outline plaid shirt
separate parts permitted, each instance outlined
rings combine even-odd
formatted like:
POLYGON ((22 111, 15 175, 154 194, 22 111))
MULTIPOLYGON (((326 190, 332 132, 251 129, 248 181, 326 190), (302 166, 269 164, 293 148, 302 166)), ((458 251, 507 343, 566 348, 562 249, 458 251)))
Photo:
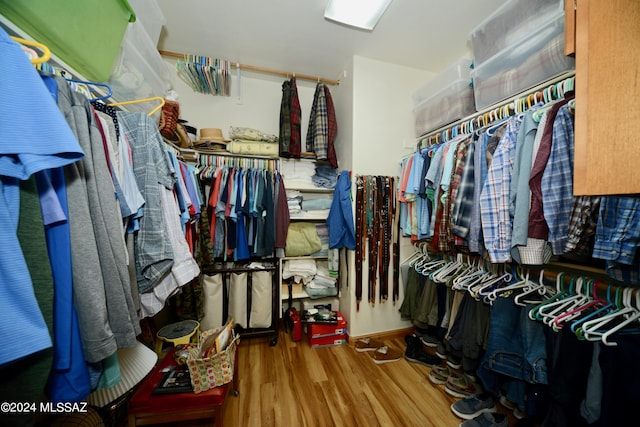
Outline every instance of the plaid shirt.
POLYGON ((594 257, 629 265, 633 264, 637 248, 640 243, 640 197, 602 197, 596 232, 596 238, 593 253, 594 257))
POLYGON ((467 239, 469 232, 471 221, 471 217, 473 205, 473 199, 475 183, 475 153, 476 141, 470 141, 466 148, 466 158, 464 162, 461 176, 456 195, 453 201, 452 214, 452 233, 461 238, 467 239))
POLYGON ((449 219, 448 226, 449 228, 448 233, 455 246, 460 246, 464 245, 464 240, 452 232, 455 224, 453 215, 455 202, 458 194, 464 169, 468 156, 468 148, 471 141, 469 136, 459 143, 455 156, 455 164, 452 175, 449 193, 449 219))
POLYGON ((548 227, 548 240, 551 244, 554 255, 563 255, 567 243, 569 222, 573 200, 574 129, 573 118, 569 111, 568 106, 564 105, 558 111, 552 127, 552 141, 548 159, 541 178, 542 204, 544 218, 548 227))
POLYGON ((337 133, 337 124, 334 107, 328 88, 322 83, 318 83, 315 90, 306 139, 306 143, 307 151, 315 152, 317 160, 328 160, 333 168, 338 167, 334 144, 335 137, 337 133))
POLYGON ((487 179, 482 189, 480 197, 482 228, 486 250, 493 263, 502 263, 512 261, 510 252, 511 244, 512 220, 509 214, 509 192, 515 154, 517 134, 521 121, 513 118, 508 121, 506 129, 497 147, 487 173, 487 179))
POLYGON ((299 158, 301 151, 301 108, 298 95, 296 80, 295 77, 291 79, 290 98, 290 109, 289 114, 291 130, 289 149, 289 154, 295 158, 299 158))

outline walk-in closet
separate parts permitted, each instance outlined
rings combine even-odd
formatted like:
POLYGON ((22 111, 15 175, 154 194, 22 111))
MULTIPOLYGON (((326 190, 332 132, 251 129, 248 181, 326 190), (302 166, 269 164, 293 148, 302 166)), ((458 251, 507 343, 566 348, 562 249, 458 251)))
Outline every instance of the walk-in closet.
POLYGON ((640 131, 640 3, 633 0, 460 0, 455 2, 391 0, 224 1, 216 0, 0 0, 0 252, 0 425, 17 427, 260 426, 604 427, 636 425, 635 403, 640 399, 640 186, 640 151, 632 145, 640 131))

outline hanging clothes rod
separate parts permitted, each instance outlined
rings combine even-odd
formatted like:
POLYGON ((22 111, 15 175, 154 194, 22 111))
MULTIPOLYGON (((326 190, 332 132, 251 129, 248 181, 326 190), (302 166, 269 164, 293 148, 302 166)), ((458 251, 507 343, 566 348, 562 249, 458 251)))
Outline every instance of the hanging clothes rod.
MULTIPOLYGON (((495 104, 461 119, 426 133, 417 138, 419 147, 422 147, 425 141, 429 142, 434 139, 438 140, 441 134, 452 134, 454 130, 462 130, 460 126, 476 121, 477 126, 468 129, 470 134, 477 128, 489 125, 492 122, 511 115, 515 112, 519 113, 525 111, 536 103, 544 100, 544 92, 552 86, 570 79, 575 79, 575 71, 570 71, 548 80, 538 85, 511 97, 504 101, 495 104)), ((468 132, 456 132, 459 134, 468 132)))
MULTIPOLYGON (((239 67, 240 69, 260 72, 288 77, 294 76, 296 79, 300 79, 321 82, 332 85, 339 85, 341 81, 334 79, 328 79, 316 76, 272 69, 263 67, 234 62, 230 62, 232 67, 239 67)), ((188 56, 184 54, 170 51, 159 50, 159 53, 164 56, 173 57, 183 59, 188 56)))

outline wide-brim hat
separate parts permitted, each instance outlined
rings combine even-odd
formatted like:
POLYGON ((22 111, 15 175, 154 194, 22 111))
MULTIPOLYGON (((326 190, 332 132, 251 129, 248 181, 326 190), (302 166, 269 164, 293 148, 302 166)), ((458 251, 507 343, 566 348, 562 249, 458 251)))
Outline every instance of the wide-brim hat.
POLYGON ((218 150, 221 151, 227 151, 227 144, 231 141, 224 137, 221 129, 217 128, 200 128, 200 138, 194 142, 194 147, 198 149, 206 149, 214 151, 218 150))

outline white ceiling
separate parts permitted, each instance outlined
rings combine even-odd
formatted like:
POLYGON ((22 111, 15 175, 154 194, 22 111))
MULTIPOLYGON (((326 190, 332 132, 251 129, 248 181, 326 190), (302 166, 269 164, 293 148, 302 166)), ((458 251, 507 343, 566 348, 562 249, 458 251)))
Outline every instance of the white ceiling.
POLYGON ((324 19, 325 0, 158 0, 166 21, 159 43, 159 49, 176 52, 203 55, 247 64, 303 74, 309 74, 331 79, 340 79, 345 66, 354 55, 438 73, 461 57, 470 57, 469 32, 507 0, 394 0, 372 32, 354 29, 324 19))

